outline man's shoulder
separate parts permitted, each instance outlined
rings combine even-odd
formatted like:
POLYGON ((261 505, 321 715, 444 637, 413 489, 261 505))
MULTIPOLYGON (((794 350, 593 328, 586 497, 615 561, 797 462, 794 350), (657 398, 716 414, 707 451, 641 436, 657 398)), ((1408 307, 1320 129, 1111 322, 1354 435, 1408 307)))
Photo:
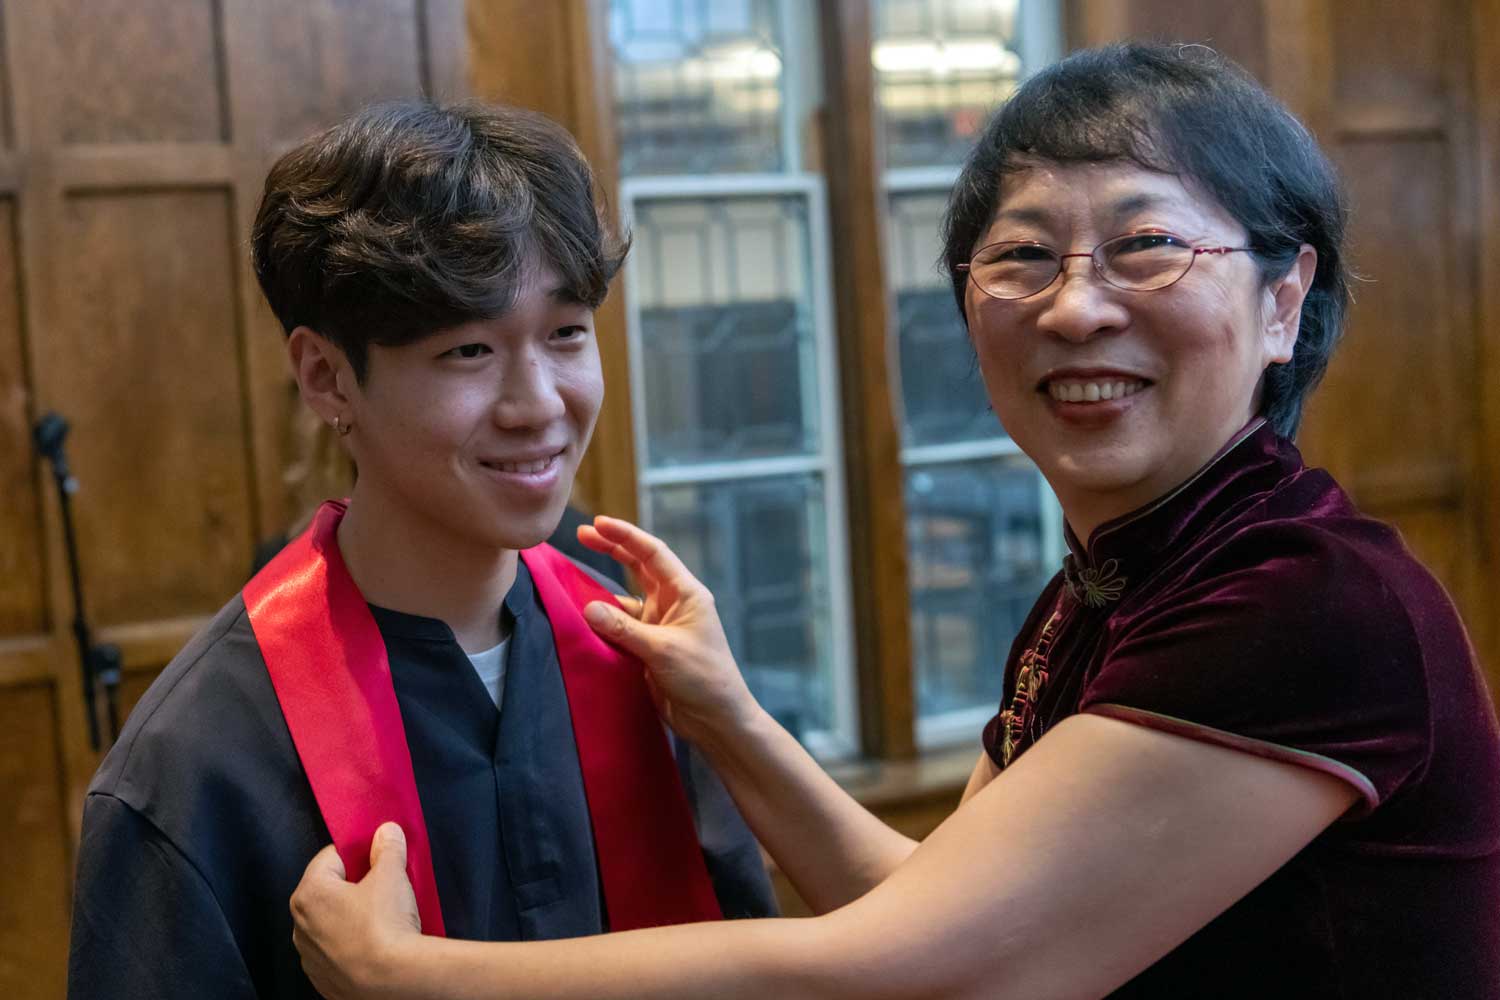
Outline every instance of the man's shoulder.
POLYGON ((154 680, 132 710, 124 728, 91 783, 90 792, 112 795, 157 823, 171 817, 155 815, 164 803, 211 788, 223 793, 253 783, 268 773, 295 772, 296 756, 241 597, 237 594, 195 634, 154 680))

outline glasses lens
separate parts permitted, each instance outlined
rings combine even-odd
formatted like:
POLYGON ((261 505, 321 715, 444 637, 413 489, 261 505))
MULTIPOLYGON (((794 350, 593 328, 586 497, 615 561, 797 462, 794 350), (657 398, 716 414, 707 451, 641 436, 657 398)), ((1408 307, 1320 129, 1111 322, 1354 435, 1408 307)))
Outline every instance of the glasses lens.
POLYGON ((1103 243, 1097 251, 1104 277, 1117 286, 1133 290, 1153 290, 1172 284, 1183 276, 1193 263, 1194 250, 1180 237, 1164 233, 1142 233, 1122 236, 1103 243))
POLYGON ((1060 259, 1052 249, 1029 243, 1001 243, 984 247, 975 256, 971 264, 971 276, 981 289, 995 298, 1006 299, 1022 298, 1036 293, 1047 287, 1058 275, 1060 259))

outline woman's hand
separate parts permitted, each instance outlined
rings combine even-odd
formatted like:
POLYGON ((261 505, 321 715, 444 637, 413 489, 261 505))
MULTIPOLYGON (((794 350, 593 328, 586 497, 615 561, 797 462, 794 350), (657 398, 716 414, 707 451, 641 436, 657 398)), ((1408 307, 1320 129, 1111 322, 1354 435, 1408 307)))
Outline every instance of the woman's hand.
POLYGON ((748 725, 760 711, 731 654, 711 593, 685 567, 665 543, 628 522, 601 516, 578 530, 580 542, 628 566, 644 590, 644 600, 622 599, 624 609, 595 601, 585 609, 585 617, 597 633, 641 659, 647 669, 647 680, 664 719, 682 736, 707 748, 715 739, 748 725))
POLYGON ((294 920, 293 941, 302 958, 302 967, 317 989, 330 1000, 370 997, 392 998, 406 996, 397 973, 402 948, 421 941, 420 922, 414 893, 406 874, 406 842, 400 826, 388 822, 377 829, 371 844, 371 871, 358 883, 345 882, 345 868, 332 844, 322 850, 311 860, 289 902, 294 920))

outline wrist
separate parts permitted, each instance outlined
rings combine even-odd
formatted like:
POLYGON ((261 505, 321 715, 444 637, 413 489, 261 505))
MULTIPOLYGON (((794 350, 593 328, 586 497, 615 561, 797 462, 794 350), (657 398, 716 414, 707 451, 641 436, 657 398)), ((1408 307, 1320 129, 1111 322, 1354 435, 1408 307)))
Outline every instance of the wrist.
POLYGON ((713 766, 721 770, 732 766, 743 756, 756 757, 764 752, 762 748, 781 728, 772 716, 748 693, 743 701, 722 712, 712 724, 704 727, 702 733, 693 739, 713 766))
POLYGON ((371 963, 372 981, 371 995, 399 1000, 429 996, 432 980, 424 968, 424 961, 434 941, 440 940, 419 934, 407 934, 393 940, 381 949, 376 959, 371 963))

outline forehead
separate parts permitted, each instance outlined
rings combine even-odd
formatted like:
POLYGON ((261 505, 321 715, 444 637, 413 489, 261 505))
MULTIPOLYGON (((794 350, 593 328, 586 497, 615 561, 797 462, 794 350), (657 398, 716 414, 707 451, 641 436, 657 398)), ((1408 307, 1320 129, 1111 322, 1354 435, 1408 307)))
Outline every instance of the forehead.
POLYGON ((1047 225, 1102 226, 1125 224, 1142 215, 1155 216, 1163 220, 1206 227, 1237 227, 1228 213, 1190 178, 1149 169, 1127 161, 1087 162, 1036 161, 1026 162, 1002 176, 994 220, 997 224, 1010 222, 1047 225))

